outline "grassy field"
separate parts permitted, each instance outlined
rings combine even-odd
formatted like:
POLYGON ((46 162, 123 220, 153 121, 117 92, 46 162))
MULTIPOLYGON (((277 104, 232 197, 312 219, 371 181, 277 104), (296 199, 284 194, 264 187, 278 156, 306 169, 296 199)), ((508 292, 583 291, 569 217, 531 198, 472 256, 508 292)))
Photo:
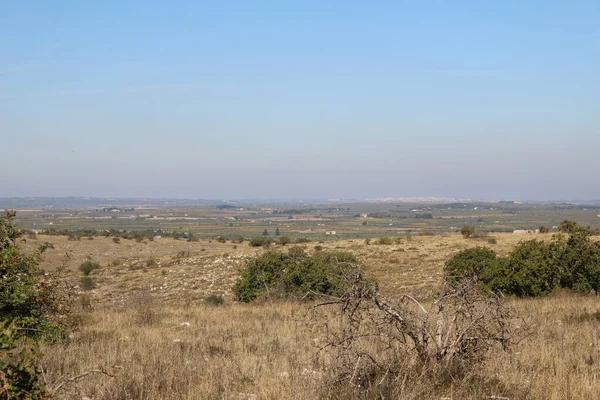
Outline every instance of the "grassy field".
MULTIPOLYGON (((117 244, 111 238, 97 237, 93 240, 72 241, 65 236, 36 236, 21 244, 29 249, 46 240, 54 245, 44 255, 43 268, 51 269, 69 254, 68 278, 74 283, 73 292, 78 299, 76 305, 83 322, 68 344, 45 345, 42 364, 47 372, 46 380, 55 387, 65 380, 95 370, 90 374, 61 386, 56 393, 57 398, 124 399, 295 399, 362 397, 358 393, 339 392, 328 384, 328 372, 334 360, 316 355, 321 333, 311 328, 309 303, 265 302, 247 305, 234 302, 230 291, 246 259, 265 250, 241 244, 204 239, 194 242, 167 238, 151 241, 122 240, 117 244), (101 268, 90 274, 96 285, 95 289, 85 290, 78 281, 83 276, 76 267, 85 260, 99 261, 101 268), (223 306, 212 306, 204 300, 211 295, 222 295, 225 301, 223 306)), ((595 399, 600 391, 600 304, 597 298, 561 292, 549 298, 530 300, 511 299, 509 304, 530 320, 533 331, 511 354, 495 349, 481 369, 477 380, 457 381, 448 386, 434 387, 426 380, 419 382, 397 382, 402 394, 397 398, 474 399, 595 399)), ((524 234, 498 233, 483 239, 465 239, 459 234, 401 237, 391 245, 377 244, 378 240, 349 239, 306 244, 308 251, 315 246, 352 252, 366 265, 367 273, 379 281, 382 294, 391 298, 406 293, 425 300, 441 285, 443 263, 459 250, 479 245, 491 247, 500 254, 507 254, 519 241, 534 238, 548 241, 552 234, 524 234), (492 236, 497 244, 487 243, 492 236)))

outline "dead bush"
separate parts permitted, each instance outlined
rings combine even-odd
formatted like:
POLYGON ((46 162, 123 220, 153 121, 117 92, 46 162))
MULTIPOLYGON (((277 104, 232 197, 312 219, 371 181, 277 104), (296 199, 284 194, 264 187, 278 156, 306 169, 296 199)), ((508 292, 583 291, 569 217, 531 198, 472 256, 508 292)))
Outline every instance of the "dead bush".
POLYGON ((161 310, 149 293, 144 291, 145 292, 139 292, 132 296, 131 304, 134 310, 134 317, 136 324, 143 326, 153 326, 159 323, 161 319, 161 310))
MULTIPOLYGON (((432 388, 439 387, 439 391, 418 394, 423 396, 438 395, 452 382, 476 377, 478 368, 490 350, 496 345, 507 351, 524 336, 526 322, 504 304, 503 298, 480 293, 470 281, 454 287, 448 287, 435 298, 428 301, 420 301, 409 295, 403 295, 393 301, 381 298, 375 286, 356 279, 363 274, 356 266, 356 273, 347 275, 348 279, 353 280, 349 290, 339 298, 331 297, 313 308, 314 312, 311 320, 320 336, 318 355, 327 363, 331 387, 337 387, 338 395, 346 396, 351 393, 361 398, 365 396, 392 398, 403 397, 411 387, 421 390, 423 378, 429 380, 432 388)), ((337 396, 330 391, 327 396, 337 396)))

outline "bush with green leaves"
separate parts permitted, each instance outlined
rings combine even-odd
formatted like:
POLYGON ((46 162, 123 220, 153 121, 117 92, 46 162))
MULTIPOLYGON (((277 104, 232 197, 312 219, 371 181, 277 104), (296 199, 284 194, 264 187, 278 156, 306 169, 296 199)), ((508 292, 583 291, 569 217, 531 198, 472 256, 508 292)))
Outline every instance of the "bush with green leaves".
POLYGON ((47 274, 39 267, 41 255, 47 246, 43 245, 31 253, 23 253, 16 243, 20 234, 14 223, 16 212, 7 210, 0 218, 0 399, 43 399, 48 397, 35 363, 38 356, 36 340, 42 339, 53 341, 66 339, 66 319, 70 304, 67 292, 59 288, 58 280, 54 279, 52 274, 47 274))
POLYGON ((92 260, 88 260, 79 265, 79 270, 84 274, 82 275, 88 276, 92 272, 95 270, 100 268, 100 267, 99 263, 91 261, 92 260))
POLYGON ((600 243, 591 241, 590 238, 592 232, 584 228, 575 229, 572 234, 567 237, 560 235, 556 236, 551 248, 555 258, 555 262, 560 273, 560 283, 561 287, 567 288, 586 293, 592 291, 596 294, 600 294, 600 243))
POLYGON ((447 262, 444 269, 446 280, 452 285, 467 279, 476 279, 480 288, 491 292, 515 295, 521 297, 535 297, 547 295, 560 287, 574 290, 583 293, 600 293, 600 245, 590 239, 592 232, 588 229, 567 221, 564 231, 570 231, 570 235, 554 235, 551 243, 535 240, 520 242, 510 254, 504 257, 497 257, 492 250, 480 247, 461 251, 447 262))
POLYGON ((271 242, 270 241, 268 238, 264 237, 254 237, 250 239, 249 244, 252 247, 259 247, 267 245, 271 242))
POLYGON ((36 360, 39 356, 39 352, 37 344, 31 339, 23 336, 15 324, 5 321, 0 321, 0 399, 46 399, 50 397, 43 382, 41 372, 36 365, 36 360))
POLYGON ((261 296, 266 296, 276 298, 305 298, 309 299, 319 294, 340 295, 346 289, 343 278, 345 272, 358 263, 356 259, 352 254, 345 252, 317 252, 310 254, 304 247, 294 246, 287 253, 275 250, 268 251, 259 256, 249 260, 241 276, 235 284, 233 290, 236 300, 243 302, 250 302, 261 296))
POLYGON ((483 270, 489 268, 497 263, 497 256, 495 252, 487 247, 478 247, 467 249, 460 252, 446 262, 444 269, 446 280, 451 283, 456 283, 466 279, 474 278, 479 276, 483 270))
POLYGON ((521 297, 537 297, 550 294, 559 284, 559 273, 556 267, 554 257, 547 244, 542 241, 530 240, 519 243, 513 251, 506 257, 500 258, 479 273, 479 279, 483 288, 496 293, 512 294, 521 297))

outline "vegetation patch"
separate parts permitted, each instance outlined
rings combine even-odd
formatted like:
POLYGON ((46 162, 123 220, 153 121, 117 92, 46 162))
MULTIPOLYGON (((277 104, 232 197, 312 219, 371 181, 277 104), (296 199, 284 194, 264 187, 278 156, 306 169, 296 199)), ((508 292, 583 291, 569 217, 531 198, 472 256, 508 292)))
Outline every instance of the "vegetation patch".
POLYGON ((342 277, 358 263, 352 254, 345 252, 336 252, 320 251, 309 254, 304 247, 296 246, 284 252, 274 250, 268 251, 257 257, 249 260, 239 279, 234 285, 233 290, 236 300, 243 302, 250 302, 261 296, 280 298, 312 298, 318 294, 341 295, 346 288, 346 282, 342 277))

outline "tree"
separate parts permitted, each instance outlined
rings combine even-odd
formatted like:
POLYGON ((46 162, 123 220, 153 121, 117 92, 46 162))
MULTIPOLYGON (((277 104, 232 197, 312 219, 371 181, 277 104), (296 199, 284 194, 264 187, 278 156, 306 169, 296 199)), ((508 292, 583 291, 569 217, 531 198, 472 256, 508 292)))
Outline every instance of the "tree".
POLYGON ((280 232, 278 226, 275 231, 275 235, 278 236, 280 235, 280 232))
POLYGON ((264 236, 268 236, 269 234, 268 230, 266 229, 265 229, 262 234, 264 236))

